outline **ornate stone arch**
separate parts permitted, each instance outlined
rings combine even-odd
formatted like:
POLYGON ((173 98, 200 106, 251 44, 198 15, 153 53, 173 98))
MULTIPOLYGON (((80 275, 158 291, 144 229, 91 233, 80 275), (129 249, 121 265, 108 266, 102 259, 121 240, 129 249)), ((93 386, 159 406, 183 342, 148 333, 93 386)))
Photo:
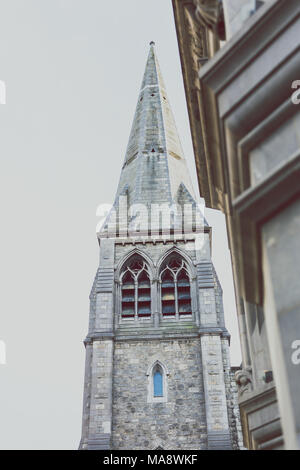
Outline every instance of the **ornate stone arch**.
POLYGON ((119 260, 115 268, 115 278, 117 282, 119 280, 121 271, 123 267, 134 255, 138 255, 142 257, 148 265, 149 270, 149 274, 152 282, 154 276, 155 268, 152 260, 144 251, 139 249, 140 248, 134 248, 129 252, 122 258, 119 260))
POLYGON ((157 264, 156 272, 157 274, 157 278, 159 278, 160 271, 162 266, 168 257, 172 255, 173 253, 176 254, 184 259, 187 264, 189 271, 190 278, 192 279, 196 276, 196 272, 192 259, 183 251, 176 247, 172 247, 164 253, 159 260, 157 264))

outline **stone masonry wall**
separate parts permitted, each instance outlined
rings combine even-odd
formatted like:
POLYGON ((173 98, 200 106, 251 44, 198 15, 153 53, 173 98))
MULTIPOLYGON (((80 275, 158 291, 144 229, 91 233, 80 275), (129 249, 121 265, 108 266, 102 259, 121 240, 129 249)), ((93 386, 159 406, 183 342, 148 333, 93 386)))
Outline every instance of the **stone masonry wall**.
POLYGON ((243 449, 243 439, 238 401, 238 393, 237 386, 235 380, 235 373, 240 367, 231 367, 230 360, 229 345, 227 339, 222 339, 222 353, 223 357, 224 377, 226 393, 227 404, 227 408, 232 447, 234 450, 243 449))
POLYGON ((230 371, 230 395, 229 412, 232 413, 230 425, 231 429, 233 446, 234 449, 245 450, 243 439, 243 435, 241 423, 240 413, 238 401, 238 393, 237 386, 235 380, 235 373, 238 368, 233 366, 230 371))
POLYGON ((200 343, 198 339, 166 340, 115 342, 113 378, 113 406, 112 449, 154 449, 159 446, 165 449, 205 449, 207 445, 205 410, 201 361, 200 343), (168 370, 169 374, 167 378, 167 403, 147 403, 148 382, 147 369, 157 360, 161 361, 168 370))

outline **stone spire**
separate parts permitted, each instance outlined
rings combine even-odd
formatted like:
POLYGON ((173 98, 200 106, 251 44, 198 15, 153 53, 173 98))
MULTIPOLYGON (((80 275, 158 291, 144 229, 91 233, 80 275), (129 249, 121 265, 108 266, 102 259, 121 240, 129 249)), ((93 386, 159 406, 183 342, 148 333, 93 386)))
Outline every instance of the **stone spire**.
POLYGON ((150 48, 138 100, 132 127, 126 152, 125 159, 118 188, 117 195, 121 194, 125 187, 128 191, 129 203, 160 203, 167 202, 171 204, 176 200, 178 190, 182 182, 192 196, 194 195, 192 186, 172 112, 167 95, 165 86, 156 55, 154 42, 150 42, 150 48))
MULTIPOLYGON (((153 204, 167 204, 171 206, 175 204, 191 204, 195 207, 195 197, 189 173, 178 134, 171 108, 155 51, 155 43, 151 41, 150 48, 135 113, 116 196, 114 207, 118 206, 120 196, 127 196, 127 207, 138 204, 142 204, 148 208, 153 204)), ((108 227, 105 223, 104 230, 108 227)))

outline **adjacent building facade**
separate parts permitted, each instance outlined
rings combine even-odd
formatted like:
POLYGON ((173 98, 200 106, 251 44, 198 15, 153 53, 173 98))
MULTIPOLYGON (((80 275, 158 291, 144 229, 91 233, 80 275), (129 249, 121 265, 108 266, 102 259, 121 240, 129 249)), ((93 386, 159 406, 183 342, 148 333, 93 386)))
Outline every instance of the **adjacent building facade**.
POLYGON ((299 93, 300 79, 300 5, 298 0, 270 0, 266 1, 244 0, 173 0, 173 6, 200 190, 208 207, 221 210, 225 213, 233 267, 243 361, 241 370, 235 374, 239 391, 239 400, 245 445, 251 449, 300 449, 300 291, 299 287, 300 269, 300 203, 299 199, 300 115, 299 93))
POLYGON ((144 76, 114 205, 98 235, 100 247, 100 260, 90 297, 90 313, 89 330, 85 342, 86 352, 81 449, 237 449, 243 446, 235 380, 229 357, 229 334, 225 327, 221 287, 211 259, 211 231, 198 208, 155 52, 154 43, 151 43, 144 76))

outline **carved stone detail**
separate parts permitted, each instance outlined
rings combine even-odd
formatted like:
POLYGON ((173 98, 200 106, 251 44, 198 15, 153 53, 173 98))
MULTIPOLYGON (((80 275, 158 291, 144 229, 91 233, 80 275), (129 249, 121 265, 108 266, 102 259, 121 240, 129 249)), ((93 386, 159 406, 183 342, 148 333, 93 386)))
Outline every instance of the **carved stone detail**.
POLYGON ((189 41, 189 48, 191 52, 190 54, 193 60, 192 66, 195 73, 195 87, 199 89, 199 79, 198 75, 199 71, 199 64, 207 61, 207 49, 205 29, 204 25, 199 23, 197 19, 195 14, 195 10, 187 6, 184 10, 186 24, 189 41))
POLYGON ((238 392, 240 397, 249 392, 252 391, 253 387, 252 380, 252 370, 249 366, 244 369, 238 370, 235 374, 235 380, 238 387, 238 392))
POLYGON ((193 0, 196 7, 196 16, 200 23, 204 25, 214 32, 218 36, 220 40, 225 40, 225 27, 222 0, 193 0))

